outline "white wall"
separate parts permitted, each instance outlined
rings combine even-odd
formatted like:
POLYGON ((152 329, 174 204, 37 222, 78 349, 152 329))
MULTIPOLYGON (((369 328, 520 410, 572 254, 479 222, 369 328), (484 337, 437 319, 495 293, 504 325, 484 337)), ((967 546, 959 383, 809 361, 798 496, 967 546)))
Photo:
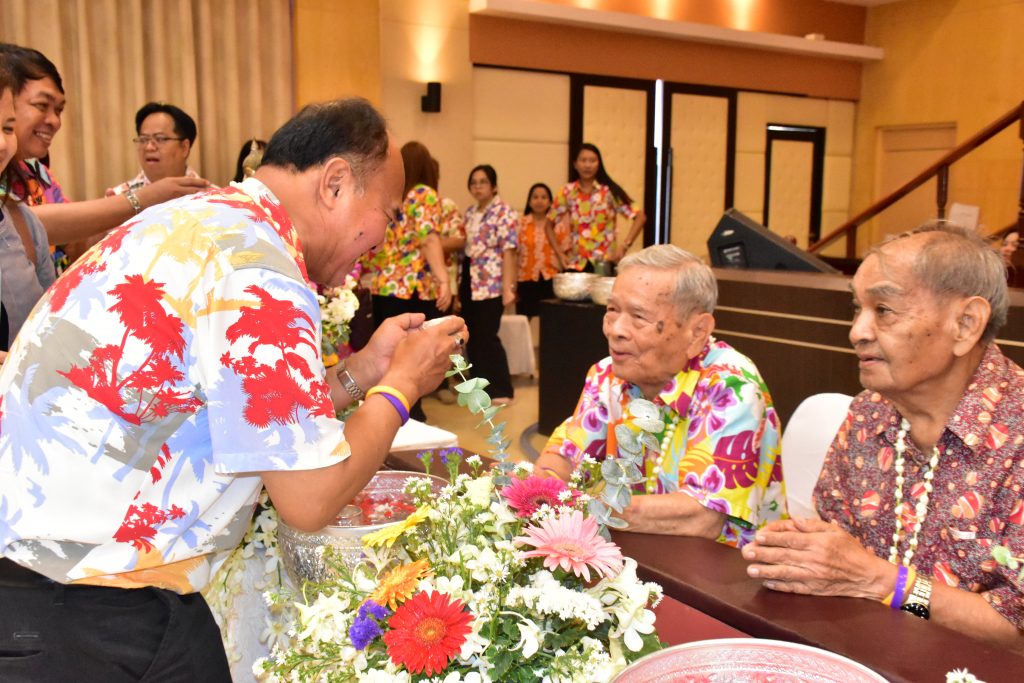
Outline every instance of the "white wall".
MULTIPOLYGON (((566 180, 568 152, 569 106, 569 76, 554 74, 478 67, 473 72, 474 105, 472 154, 474 163, 489 163, 498 171, 499 191, 503 198, 519 211, 524 207, 528 190, 536 182, 545 182, 555 193, 566 180)), ((462 206, 472 201, 465 186, 468 167, 459 179, 462 185, 453 196, 462 206)))

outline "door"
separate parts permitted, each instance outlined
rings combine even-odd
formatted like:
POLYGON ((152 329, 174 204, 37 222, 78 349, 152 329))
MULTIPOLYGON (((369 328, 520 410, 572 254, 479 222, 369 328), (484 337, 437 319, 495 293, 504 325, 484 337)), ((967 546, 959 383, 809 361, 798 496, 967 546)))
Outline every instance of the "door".
MULTIPOLYGON (((875 198, 880 199, 917 175, 954 147, 956 143, 956 128, 954 124, 942 124, 892 128, 881 128, 878 133, 879 153, 877 159, 875 198)), ((876 244, 889 235, 909 230, 937 216, 936 195, 937 190, 936 179, 932 179, 881 213, 874 221, 870 231, 871 244, 876 244)))
POLYGON ((825 141, 825 128, 769 124, 766 133, 764 212, 764 225, 803 249, 820 238, 825 141))

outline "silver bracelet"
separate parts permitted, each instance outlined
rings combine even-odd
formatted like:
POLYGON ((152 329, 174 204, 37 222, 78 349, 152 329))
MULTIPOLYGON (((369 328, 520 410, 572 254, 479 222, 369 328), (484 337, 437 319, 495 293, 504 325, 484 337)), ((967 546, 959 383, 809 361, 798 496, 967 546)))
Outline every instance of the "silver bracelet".
POLYGON ((141 203, 133 189, 129 188, 125 190, 124 195, 130 204, 135 214, 140 213, 143 209, 141 203))
POLYGON ((344 360, 338 364, 338 368, 336 375, 339 381, 348 394, 351 396, 354 401, 360 401, 364 399, 366 394, 358 385, 351 374, 346 367, 344 360))

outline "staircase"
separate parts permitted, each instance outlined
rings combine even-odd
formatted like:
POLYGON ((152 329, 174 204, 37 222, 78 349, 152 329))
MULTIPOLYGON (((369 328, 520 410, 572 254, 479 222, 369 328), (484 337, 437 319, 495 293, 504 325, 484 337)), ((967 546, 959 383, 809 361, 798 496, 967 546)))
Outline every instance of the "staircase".
MULTIPOLYGON (((880 199, 841 225, 808 248, 810 252, 819 255, 822 249, 845 237, 845 259, 827 259, 842 270, 848 270, 848 265, 856 262, 857 231, 859 227, 913 191, 933 178, 937 178, 937 218, 945 219, 948 200, 948 183, 950 166, 1014 123, 1018 125, 1020 138, 1024 143, 1024 100, 1008 112, 956 147, 919 174, 891 193, 880 199)), ((1024 173, 1022 173, 1021 186, 1019 195, 1017 222, 990 233, 992 237, 1000 236, 1012 230, 1024 230, 1024 173)))

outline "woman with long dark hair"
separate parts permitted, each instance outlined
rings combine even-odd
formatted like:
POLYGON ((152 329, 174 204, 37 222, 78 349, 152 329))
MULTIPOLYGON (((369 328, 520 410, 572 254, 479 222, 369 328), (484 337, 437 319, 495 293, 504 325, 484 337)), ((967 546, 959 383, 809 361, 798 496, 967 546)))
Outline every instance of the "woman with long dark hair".
POLYGON ((553 201, 553 193, 545 183, 535 183, 529 190, 525 207, 521 218, 518 238, 519 246, 519 260, 517 314, 532 316, 539 315, 539 304, 541 300, 554 297, 552 279, 563 267, 560 255, 562 249, 556 241, 551 210, 553 201))
POLYGON ((477 203, 466 210, 465 221, 466 241, 459 288, 462 315, 470 332, 467 351, 474 375, 490 381, 489 392, 495 405, 511 403, 513 392, 507 358, 498 336, 503 308, 514 302, 516 295, 517 238, 518 216, 514 209, 497 195, 497 174, 492 166, 485 164, 473 167, 467 182, 468 188, 477 203))
POLYGON ((636 206, 628 193, 611 178, 605 168, 599 148, 590 143, 583 143, 577 152, 569 182, 559 192, 554 201, 556 220, 566 227, 570 235, 570 248, 561 255, 567 270, 590 270, 603 262, 618 262, 638 236, 645 222, 645 213, 636 206), (633 221, 623 243, 616 244, 616 217, 618 213, 633 221))

